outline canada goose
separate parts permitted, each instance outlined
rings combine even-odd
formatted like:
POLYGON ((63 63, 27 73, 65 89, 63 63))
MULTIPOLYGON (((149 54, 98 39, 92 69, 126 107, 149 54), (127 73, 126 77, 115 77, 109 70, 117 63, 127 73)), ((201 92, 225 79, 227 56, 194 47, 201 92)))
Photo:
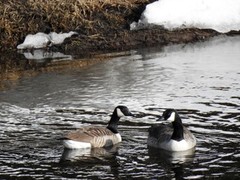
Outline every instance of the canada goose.
POLYGON ((107 126, 108 127, 102 127, 94 126, 84 127, 77 130, 69 133, 64 139, 63 143, 65 148, 72 149, 84 148, 105 147, 121 142, 122 140, 121 136, 117 130, 118 124, 119 119, 124 116, 133 116, 132 114, 126 106, 117 106, 114 110, 110 120, 107 126))
POLYGON ((172 122, 172 125, 153 125, 153 126, 149 128, 149 135, 147 144, 152 147, 164 149, 170 151, 184 151, 192 148, 195 147, 196 143, 196 139, 192 133, 185 127, 183 126, 182 121, 176 110, 172 109, 167 109, 167 110, 163 112, 162 118, 168 121, 172 122))

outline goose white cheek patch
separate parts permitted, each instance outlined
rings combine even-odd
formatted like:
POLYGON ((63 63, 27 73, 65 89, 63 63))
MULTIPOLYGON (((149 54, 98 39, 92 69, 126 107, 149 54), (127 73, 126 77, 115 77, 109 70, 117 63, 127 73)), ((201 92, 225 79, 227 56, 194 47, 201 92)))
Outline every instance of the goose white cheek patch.
POLYGON ((124 115, 120 109, 118 107, 117 109, 117 113, 118 117, 123 117, 124 115))
POLYGON ((172 122, 175 120, 175 112, 173 112, 172 111, 171 116, 166 120, 172 122))

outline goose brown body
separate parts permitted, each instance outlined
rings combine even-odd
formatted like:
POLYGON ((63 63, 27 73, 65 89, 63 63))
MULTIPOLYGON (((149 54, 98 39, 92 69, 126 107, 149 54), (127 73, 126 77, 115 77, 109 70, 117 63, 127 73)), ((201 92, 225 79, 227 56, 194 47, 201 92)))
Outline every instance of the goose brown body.
POLYGON ((91 147, 104 147, 112 145, 118 143, 122 141, 121 137, 118 133, 116 134, 114 133, 110 130, 105 127, 99 127, 95 126, 97 127, 87 127, 81 128, 68 134, 66 137, 66 139, 75 141, 80 142, 90 143, 91 145, 91 147))

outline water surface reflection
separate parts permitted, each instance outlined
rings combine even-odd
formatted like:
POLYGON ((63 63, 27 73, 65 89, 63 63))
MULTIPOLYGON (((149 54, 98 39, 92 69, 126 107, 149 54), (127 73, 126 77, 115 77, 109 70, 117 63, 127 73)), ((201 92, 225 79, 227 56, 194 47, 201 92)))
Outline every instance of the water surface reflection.
POLYGON ((39 179, 128 179, 160 179, 181 178, 190 179, 215 178, 238 179, 239 174, 240 150, 239 143, 240 135, 239 131, 240 127, 240 98, 239 94, 240 86, 240 74, 239 70, 240 64, 240 37, 225 38, 221 37, 208 42, 185 45, 169 46, 159 51, 155 50, 141 50, 133 52, 131 56, 126 56, 114 58, 110 61, 106 61, 84 68, 58 72, 51 71, 39 74, 33 77, 27 77, 19 79, 16 85, 4 90, 0 91, 0 179, 22 179, 26 178, 39 179), (64 151, 61 140, 64 134, 79 127, 91 124, 106 126, 110 118, 111 111, 119 104, 124 104, 135 114, 136 118, 121 118, 119 125, 119 130, 124 141, 112 149, 102 149, 86 152, 84 156, 79 152, 64 151), (198 142, 195 151, 182 154, 167 153, 159 150, 148 149, 147 144, 148 129, 162 113, 164 108, 176 108, 183 119, 183 123, 194 133, 198 142))

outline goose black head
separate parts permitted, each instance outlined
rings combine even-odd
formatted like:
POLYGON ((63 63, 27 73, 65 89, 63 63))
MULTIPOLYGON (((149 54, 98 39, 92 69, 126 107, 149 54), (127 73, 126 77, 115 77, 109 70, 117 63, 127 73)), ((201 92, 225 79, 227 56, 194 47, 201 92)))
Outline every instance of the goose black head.
POLYGON ((181 123, 181 120, 176 110, 174 109, 166 109, 163 113, 162 115, 157 121, 165 120, 169 122, 175 122, 179 120, 181 123))
POLYGON ((174 122, 176 118, 177 114, 176 110, 172 109, 166 109, 163 113, 162 118, 163 116, 164 120, 171 121, 169 122, 174 122))
POLYGON ((115 109, 116 113, 119 118, 125 116, 133 116, 133 115, 126 106, 125 106, 119 105, 121 106, 117 106, 115 109))

